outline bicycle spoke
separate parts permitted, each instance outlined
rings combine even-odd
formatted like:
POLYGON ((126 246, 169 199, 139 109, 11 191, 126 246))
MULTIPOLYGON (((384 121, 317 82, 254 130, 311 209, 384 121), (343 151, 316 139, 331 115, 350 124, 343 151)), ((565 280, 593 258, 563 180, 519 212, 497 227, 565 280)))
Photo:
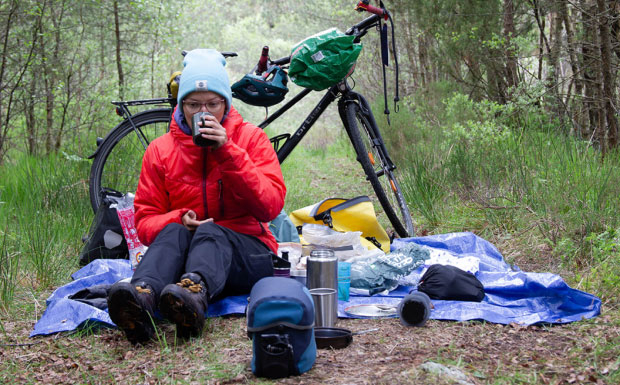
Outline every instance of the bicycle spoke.
POLYGON ((95 212, 100 202, 99 192, 101 188, 110 188, 124 193, 135 192, 137 187, 145 146, 156 138, 166 133, 169 125, 170 109, 156 109, 137 114, 132 117, 135 128, 127 119, 118 125, 105 139, 100 148, 91 168, 90 189, 91 203, 95 212))
POLYGON ((397 233, 401 236, 413 235, 413 223, 407 206, 395 175, 396 169, 390 162, 385 149, 378 134, 378 128, 371 123, 372 119, 366 117, 366 113, 362 112, 357 104, 351 103, 346 108, 349 131, 360 162, 385 212, 397 233))

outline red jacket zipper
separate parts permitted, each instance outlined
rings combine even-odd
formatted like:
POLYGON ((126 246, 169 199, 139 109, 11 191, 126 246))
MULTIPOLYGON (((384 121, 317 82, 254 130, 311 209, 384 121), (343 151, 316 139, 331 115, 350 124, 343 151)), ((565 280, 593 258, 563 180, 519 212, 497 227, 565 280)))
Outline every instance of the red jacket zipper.
POLYGON ((223 219, 224 215, 224 211, 223 192, 223 184, 222 179, 220 179, 218 180, 219 190, 219 195, 220 211, 220 215, 223 219))
POLYGON ((207 147, 203 148, 203 164, 202 177, 203 175, 202 182, 202 187, 203 203, 205 216, 206 217, 202 219, 207 219, 211 217, 208 215, 207 192, 207 149, 208 151, 207 147))

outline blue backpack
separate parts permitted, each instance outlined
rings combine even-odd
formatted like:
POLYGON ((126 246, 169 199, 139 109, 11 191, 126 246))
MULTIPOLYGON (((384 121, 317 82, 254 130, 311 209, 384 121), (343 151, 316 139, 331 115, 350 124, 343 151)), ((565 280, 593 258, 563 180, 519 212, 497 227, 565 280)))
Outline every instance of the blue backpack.
POLYGON ((247 332, 253 343, 253 356, 251 365, 253 373, 258 377, 275 378, 287 377, 291 375, 299 375, 311 369, 316 359, 316 344, 314 334, 314 304, 308 289, 298 281, 290 278, 280 277, 265 277, 257 282, 252 288, 246 313, 247 321, 247 332))

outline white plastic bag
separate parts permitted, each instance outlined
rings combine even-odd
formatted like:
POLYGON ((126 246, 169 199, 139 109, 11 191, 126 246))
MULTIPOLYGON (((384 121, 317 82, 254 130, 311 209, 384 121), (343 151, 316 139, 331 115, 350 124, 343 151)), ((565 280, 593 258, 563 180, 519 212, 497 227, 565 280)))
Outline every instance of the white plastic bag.
POLYGON ((358 231, 350 232, 341 232, 333 230, 326 226, 315 224, 304 224, 302 227, 302 235, 305 242, 315 246, 323 246, 332 249, 339 260, 345 261, 349 261, 350 259, 366 255, 370 251, 361 244, 360 237, 362 233, 358 231))

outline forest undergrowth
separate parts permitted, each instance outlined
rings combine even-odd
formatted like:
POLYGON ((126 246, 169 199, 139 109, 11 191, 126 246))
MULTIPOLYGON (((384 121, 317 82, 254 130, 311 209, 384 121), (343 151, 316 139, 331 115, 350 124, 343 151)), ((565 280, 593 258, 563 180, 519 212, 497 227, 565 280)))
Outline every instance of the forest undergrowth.
MULTIPOLYGON (((602 317, 559 327, 525 327, 470 323, 442 323, 434 320, 411 340, 395 319, 378 322, 381 331, 364 337, 347 352, 365 357, 363 368, 340 352, 320 352, 317 366, 306 377, 310 382, 327 380, 330 372, 341 373, 343 382, 357 378, 359 383, 397 382, 404 383, 442 382, 416 367, 429 359, 462 370, 473 383, 570 383, 586 381, 612 383, 620 378, 618 351, 620 344, 620 212, 620 162, 617 153, 609 153, 604 160, 593 145, 558 134, 560 123, 526 106, 474 102, 462 95, 437 91, 437 98, 412 95, 403 101, 399 113, 391 115, 391 126, 377 112, 377 117, 399 172, 418 235, 471 231, 496 245, 507 261, 526 271, 559 273, 572 287, 595 294, 603 300, 602 317), (519 358, 494 347, 500 341, 519 350, 519 358), (435 337, 438 330, 450 338, 440 341, 435 337), (483 356, 495 359, 481 364, 483 356), (409 371, 397 370, 408 364, 409 371)), ((131 347, 119 331, 89 326, 76 333, 29 339, 28 334, 45 309, 45 298, 56 288, 68 282, 78 267, 78 255, 93 216, 88 202, 87 179, 90 162, 63 152, 45 157, 17 156, 0 167, 0 291, 1 379, 18 378, 27 383, 181 382, 256 383, 249 369, 251 342, 243 339, 244 319, 228 318, 210 320, 204 337, 184 344, 176 342, 171 325, 162 325, 162 337, 146 347, 131 347)), ((311 204, 331 196, 348 197, 372 193, 360 182, 364 177, 342 130, 328 122, 324 131, 308 137, 305 146, 296 150, 283 166, 288 192, 286 207, 288 211, 311 204)), ((355 331, 374 326, 372 320, 347 320, 343 323, 355 331)), ((380 215, 383 226, 390 224, 380 215)))

